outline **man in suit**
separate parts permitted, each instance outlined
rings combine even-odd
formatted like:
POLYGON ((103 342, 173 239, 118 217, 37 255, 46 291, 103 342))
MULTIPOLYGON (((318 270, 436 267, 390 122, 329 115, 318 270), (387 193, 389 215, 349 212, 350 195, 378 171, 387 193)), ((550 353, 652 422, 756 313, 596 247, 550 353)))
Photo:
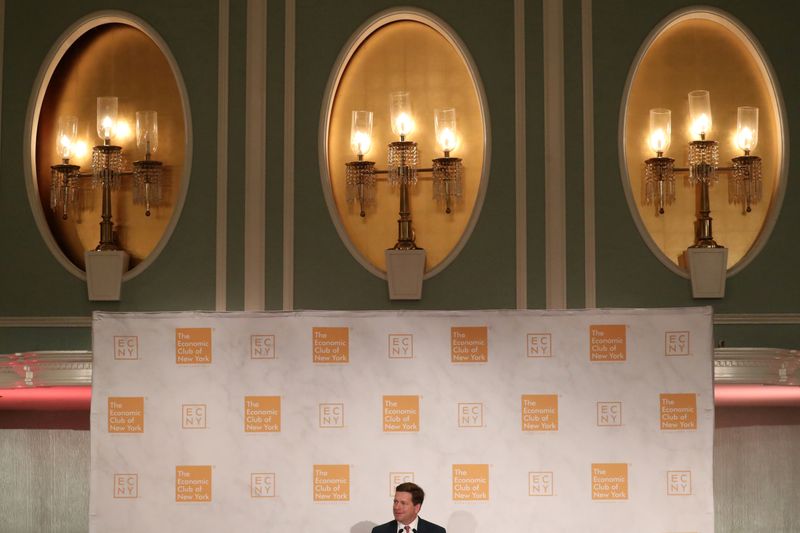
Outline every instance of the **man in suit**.
POLYGON ((424 492, 421 487, 413 483, 402 483, 396 487, 393 508, 394 520, 373 528, 372 533, 447 533, 444 528, 420 518, 418 514, 424 499, 424 492))

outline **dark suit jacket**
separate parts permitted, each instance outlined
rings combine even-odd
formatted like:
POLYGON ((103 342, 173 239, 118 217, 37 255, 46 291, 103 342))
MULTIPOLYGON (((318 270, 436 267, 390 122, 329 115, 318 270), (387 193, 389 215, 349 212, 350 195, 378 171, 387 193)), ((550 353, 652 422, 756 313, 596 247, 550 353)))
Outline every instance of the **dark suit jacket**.
MULTIPOLYGON (((446 533, 445 528, 424 520, 420 517, 418 521, 417 533, 446 533)), ((398 533, 397 521, 394 520, 373 528, 372 533, 398 533)))

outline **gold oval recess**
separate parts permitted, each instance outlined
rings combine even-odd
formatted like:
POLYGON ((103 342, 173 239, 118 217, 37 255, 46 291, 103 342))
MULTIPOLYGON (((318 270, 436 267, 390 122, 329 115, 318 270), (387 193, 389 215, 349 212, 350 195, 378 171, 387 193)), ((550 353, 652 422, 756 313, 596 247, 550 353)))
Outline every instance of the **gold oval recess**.
POLYGON ((390 108, 391 94, 399 92, 408 92, 414 129, 404 140, 416 142, 418 148, 417 183, 410 190, 411 219, 417 246, 426 250, 425 278, 430 278, 445 268, 457 255, 468 239, 480 213, 488 177, 490 147, 487 104, 477 70, 465 46, 448 25, 433 15, 424 11, 402 8, 382 12, 362 26, 343 49, 329 79, 320 125, 320 161, 322 184, 328 208, 340 237, 354 257, 369 271, 381 278, 386 278, 385 250, 393 247, 399 238, 400 187, 392 185, 387 174, 389 143, 401 140, 392 130, 390 108), (354 110, 373 112, 371 147, 363 159, 375 162, 375 203, 366 207, 363 218, 358 200, 348 202, 346 164, 358 159, 351 146, 351 128, 354 110), (461 196, 452 199, 451 212, 446 212, 446 201, 434 198, 433 161, 445 155, 437 141, 434 120, 435 110, 455 109, 457 145, 449 157, 461 159, 461 196))
POLYGON ((115 96, 118 104, 117 124, 109 144, 121 146, 122 162, 118 184, 110 192, 114 243, 130 255, 130 268, 122 278, 127 281, 145 269, 165 246, 179 216, 186 193, 191 158, 190 117, 185 87, 176 63, 163 40, 149 25, 128 13, 107 11, 93 14, 75 24, 61 36, 41 68, 29 107, 25 152, 28 194, 37 224, 49 247, 59 261, 77 277, 85 279, 84 251, 95 249, 100 244, 103 185, 92 176, 93 147, 105 144, 98 132, 98 97, 115 96), (151 160, 161 162, 161 178, 135 188, 134 164, 145 159, 146 142, 137 143, 137 112, 156 111, 157 132, 152 141, 151 160), (53 186, 51 167, 64 163, 56 140, 63 132, 67 116, 77 120, 77 134, 71 137, 69 164, 79 166, 78 176, 71 179, 69 188, 53 186))
POLYGON ((678 11, 656 27, 642 46, 629 74, 620 120, 620 163, 627 200, 638 229, 654 254, 675 273, 688 278, 683 252, 696 241, 695 228, 701 185, 691 186, 687 174, 689 142, 700 137, 691 131, 688 95, 692 90, 707 90, 710 94, 712 127, 706 138, 718 142, 719 165, 716 182, 709 187, 709 206, 714 240, 728 249, 727 267, 729 276, 743 269, 760 251, 768 239, 782 204, 787 172, 785 111, 776 78, 762 49, 754 37, 741 23, 723 11, 702 7, 678 11), (736 144, 737 110, 741 106, 758 107, 758 142, 751 155, 761 157, 762 199, 747 212, 746 202, 734 202, 733 159, 745 154, 736 144), (646 201, 645 161, 658 156, 650 142, 650 109, 671 109, 671 143, 662 156, 674 159, 674 203, 664 206, 664 214, 658 212, 658 201, 646 201))

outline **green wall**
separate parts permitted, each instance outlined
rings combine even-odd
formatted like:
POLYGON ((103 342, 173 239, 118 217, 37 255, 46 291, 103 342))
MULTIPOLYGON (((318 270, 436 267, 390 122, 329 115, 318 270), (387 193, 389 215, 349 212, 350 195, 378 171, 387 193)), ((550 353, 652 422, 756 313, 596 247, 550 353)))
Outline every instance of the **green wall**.
MULTIPOLYGON (((46 317, 88 318, 92 311, 212 310, 216 308, 218 73, 219 2, 162 0, 61 2, 44 0, 35 2, 5 1, 0 144, 0 247, 6 254, 0 265, 0 353, 65 348, 90 349, 88 327, 63 327, 46 317), (163 37, 177 61, 187 89, 192 121, 193 156, 186 205, 165 249, 148 269, 124 284, 121 302, 95 303, 87 301, 85 283, 66 271, 51 254, 37 229, 27 198, 22 154, 25 122, 35 79, 53 44, 70 25, 91 12, 110 9, 127 11, 145 20, 163 37), (41 318, 34 328, 15 319, 41 318)), ((356 29, 377 12, 398 4, 382 0, 298 1, 293 4, 295 25, 286 28, 286 2, 267 1, 266 32, 266 119, 265 270, 265 309, 282 309, 284 298, 284 206, 285 37, 294 35, 294 186, 293 297, 295 309, 430 309, 515 308, 516 302, 515 93, 514 0, 464 2, 445 0, 412 2, 446 21, 466 44, 477 66, 487 96, 491 138, 491 164, 484 205, 472 236, 460 254, 442 273, 426 281, 421 302, 390 302, 385 282, 369 273, 351 256, 337 234, 324 201, 316 148, 323 93, 338 54, 356 29)), ((625 200, 617 157, 618 119, 623 89, 630 65, 644 38, 665 16, 689 3, 676 1, 605 0, 592 2, 592 110, 583 109, 584 68, 581 0, 563 0, 564 84, 566 268, 568 307, 586 306, 586 252, 584 166, 593 164, 595 221, 596 302, 599 307, 658 307, 712 305, 717 313, 753 316, 751 325, 717 325, 716 336, 728 346, 798 347, 799 324, 768 324, 769 313, 798 315, 800 255, 793 243, 800 220, 800 193, 790 174, 783 207, 769 242, 749 266, 729 280, 724 300, 692 300, 688 281, 665 268, 640 238, 625 200), (591 111, 594 122, 594 161, 584 161, 584 118, 591 111)), ((247 1, 229 0, 227 57, 228 121, 226 232, 225 308, 240 311, 245 302, 244 253, 252 245, 244 236, 245 164, 245 125, 264 118, 248 116, 245 103, 247 1)), ((527 180, 526 184, 527 300, 529 308, 545 308, 546 293, 543 9, 542 1, 525 2, 525 106, 527 180)), ((800 88, 795 58, 800 56, 800 40, 793 38, 793 19, 783 1, 705 2, 725 9, 745 24, 760 41, 776 72, 792 132, 800 88)), ((789 157, 798 141, 790 137, 789 157)))

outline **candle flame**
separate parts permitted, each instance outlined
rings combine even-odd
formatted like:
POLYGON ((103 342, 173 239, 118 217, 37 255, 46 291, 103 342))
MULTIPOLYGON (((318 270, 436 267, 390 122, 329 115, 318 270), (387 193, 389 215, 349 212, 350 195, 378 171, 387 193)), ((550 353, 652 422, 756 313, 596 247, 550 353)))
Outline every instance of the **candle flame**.
POLYGON ((370 150, 371 146, 371 138, 366 132, 358 131, 353 134, 351 141, 351 145, 354 152, 358 155, 364 155, 370 150))
POLYGON ((656 152, 664 152, 666 145, 666 134, 663 129, 659 128, 652 132, 649 139, 650 148, 656 152))
POLYGON ((395 121, 396 129, 399 135, 405 136, 411 133, 413 129, 414 125, 413 119, 406 113, 400 113, 397 117, 395 121))
POLYGON ((456 146, 456 136, 454 131, 450 128, 443 128, 440 132, 437 139, 439 143, 442 150, 448 152, 454 150, 456 146))
POLYGON ((753 145, 754 137, 753 131, 748 127, 743 127, 738 131, 736 138, 736 143, 738 148, 744 151, 749 151, 753 149, 753 145))
POLYGON ((692 124, 691 132, 694 137, 700 138, 707 134, 710 127, 710 118, 703 112, 692 124))

